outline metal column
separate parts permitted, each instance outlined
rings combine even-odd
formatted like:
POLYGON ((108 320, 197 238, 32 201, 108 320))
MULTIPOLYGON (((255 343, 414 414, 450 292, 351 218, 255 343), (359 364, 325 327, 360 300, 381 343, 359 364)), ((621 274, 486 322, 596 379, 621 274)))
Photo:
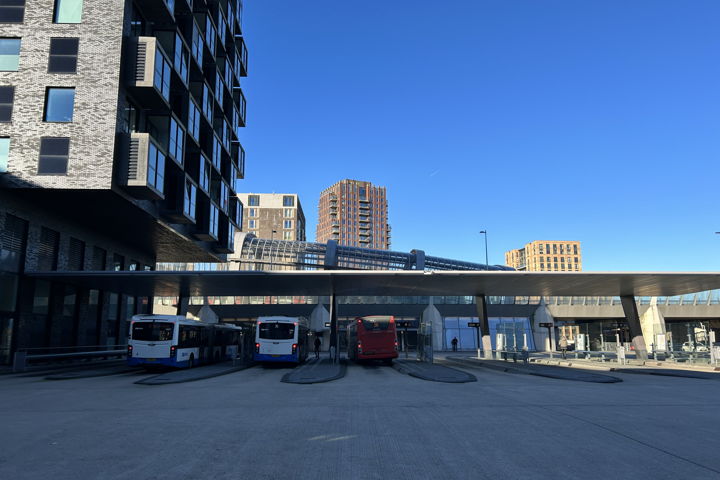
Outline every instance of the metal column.
POLYGON ((641 327, 640 320, 634 296, 622 296, 621 301, 625 316, 628 323, 630 335, 631 337, 637 359, 641 361, 645 361, 648 359, 647 350, 641 327))
POLYGON ((177 315, 186 316, 188 312, 189 302, 189 297, 180 295, 181 296, 178 296, 176 313, 177 315))
POLYGON ((482 336, 482 346, 484 358, 489 359, 493 359, 491 337, 490 333, 489 322, 487 314, 487 308, 485 295, 480 295, 475 297, 479 323, 481 324, 480 328, 480 332, 482 336))
POLYGON ((337 319, 337 302, 335 293, 333 288, 330 295, 330 335, 331 359, 333 363, 337 363, 339 360, 339 331, 337 319))

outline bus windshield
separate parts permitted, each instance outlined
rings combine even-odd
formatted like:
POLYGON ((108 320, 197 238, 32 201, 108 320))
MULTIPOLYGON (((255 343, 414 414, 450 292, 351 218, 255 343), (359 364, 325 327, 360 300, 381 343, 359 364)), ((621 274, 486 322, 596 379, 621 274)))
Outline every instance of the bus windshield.
POLYGON ((165 341, 173 339, 173 334, 174 324, 165 322, 137 322, 133 324, 132 331, 132 340, 149 341, 165 341))
POLYGON ((290 323, 261 323, 259 326, 259 338, 271 340, 285 340, 294 338, 295 330, 295 325, 290 323))
POLYGON ((363 326, 366 331, 370 331, 387 330, 390 324, 389 319, 362 319, 363 326))

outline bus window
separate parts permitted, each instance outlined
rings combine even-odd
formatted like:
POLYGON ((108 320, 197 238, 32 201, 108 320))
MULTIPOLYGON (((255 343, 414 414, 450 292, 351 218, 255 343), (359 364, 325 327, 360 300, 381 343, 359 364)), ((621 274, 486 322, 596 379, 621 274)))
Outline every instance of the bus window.
POLYGON ((172 340, 174 324, 162 322, 138 322, 133 324, 132 333, 132 339, 143 341, 161 341, 172 340))
POLYGON ((362 319, 362 323, 363 327, 366 331, 381 330, 387 330, 390 324, 389 319, 362 319))
POLYGON ((259 327, 259 338, 271 340, 286 340, 294 338, 295 330, 295 325, 288 323, 261 323, 259 327))

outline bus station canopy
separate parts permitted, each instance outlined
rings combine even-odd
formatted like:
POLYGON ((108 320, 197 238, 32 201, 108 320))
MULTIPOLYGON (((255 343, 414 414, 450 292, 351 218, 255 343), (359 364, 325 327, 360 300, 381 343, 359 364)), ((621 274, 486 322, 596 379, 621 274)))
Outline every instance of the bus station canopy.
POLYGON ((710 273, 554 272, 484 271, 368 271, 326 270, 304 271, 92 271, 70 272, 27 272, 28 276, 38 279, 65 283, 85 288, 111 291, 136 296, 181 297, 194 296, 227 296, 304 295, 323 296, 328 294, 363 296, 418 296, 441 295, 474 296, 478 295, 499 296, 674 296, 716 289, 720 289, 720 272, 710 273))

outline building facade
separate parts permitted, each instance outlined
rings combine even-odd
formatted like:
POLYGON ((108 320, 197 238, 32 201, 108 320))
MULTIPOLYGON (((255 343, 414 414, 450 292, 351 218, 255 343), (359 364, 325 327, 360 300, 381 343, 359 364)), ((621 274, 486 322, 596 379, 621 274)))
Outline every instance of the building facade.
POLYGON ((546 241, 538 240, 527 244, 522 248, 505 252, 505 264, 517 270, 524 271, 561 271, 565 272, 576 271, 582 271, 582 253, 579 241, 546 241))
POLYGON ((125 321, 133 314, 149 310, 147 299, 31 279, 27 272, 53 270, 132 270, 153 268, 157 261, 220 261, 233 251, 234 235, 241 225, 242 207, 235 195, 235 182, 244 176, 244 152, 237 135, 245 123, 245 99, 239 83, 247 73, 247 51, 241 30, 242 0, 188 0, 136 2, 129 0, 19 0, 0 4, 0 363, 7 363, 12 352, 25 349, 124 344, 127 334, 125 321))
POLYGON ((384 250, 389 250, 391 242, 391 230, 388 220, 388 205, 385 187, 373 186, 370 182, 346 179, 339 182, 326 189, 321 193, 318 206, 318 221, 316 235, 316 242, 337 241, 339 245, 384 250))
POLYGON ((296 241, 306 241, 305 216, 298 195, 294 194, 268 194, 240 193, 236 196, 245 207, 242 230, 259 238, 296 241))

